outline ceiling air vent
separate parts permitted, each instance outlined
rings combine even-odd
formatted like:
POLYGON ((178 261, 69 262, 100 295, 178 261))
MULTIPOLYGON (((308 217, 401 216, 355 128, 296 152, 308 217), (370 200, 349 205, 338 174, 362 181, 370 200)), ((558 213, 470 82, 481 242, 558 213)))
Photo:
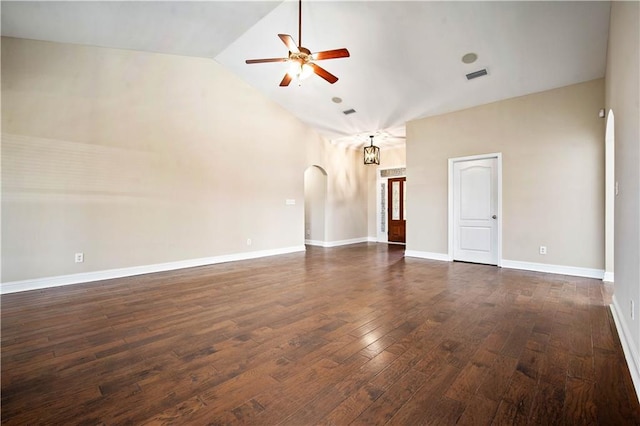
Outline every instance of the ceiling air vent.
POLYGON ((347 115, 352 114, 356 112, 355 109, 352 108, 344 111, 343 110, 343 114, 347 115))
POLYGON ((487 75, 487 71, 486 69, 482 69, 482 70, 477 71, 467 74, 466 73, 466 78, 469 80, 475 79, 476 78, 487 75))

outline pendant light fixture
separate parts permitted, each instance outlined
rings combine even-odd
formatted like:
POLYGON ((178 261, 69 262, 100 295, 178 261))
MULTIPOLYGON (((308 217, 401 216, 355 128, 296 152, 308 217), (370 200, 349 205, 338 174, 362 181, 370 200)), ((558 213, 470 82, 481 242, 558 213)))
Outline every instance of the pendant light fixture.
POLYGON ((380 148, 373 145, 373 135, 370 135, 370 146, 364 146, 364 165, 374 164, 379 165, 380 163, 380 148))

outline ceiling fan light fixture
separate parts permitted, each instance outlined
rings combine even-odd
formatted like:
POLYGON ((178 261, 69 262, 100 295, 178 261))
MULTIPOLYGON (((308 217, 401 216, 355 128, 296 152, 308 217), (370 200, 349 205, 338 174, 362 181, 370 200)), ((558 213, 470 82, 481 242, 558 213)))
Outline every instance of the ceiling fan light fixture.
POLYGON ((373 145, 373 135, 370 135, 370 146, 364 146, 364 164, 367 165, 373 164, 378 165, 380 164, 380 148, 373 145))
POLYGON ((313 72, 313 68, 308 64, 300 61, 295 60, 290 62, 290 66, 289 67, 288 74, 293 78, 301 80, 305 79, 310 76, 313 72))

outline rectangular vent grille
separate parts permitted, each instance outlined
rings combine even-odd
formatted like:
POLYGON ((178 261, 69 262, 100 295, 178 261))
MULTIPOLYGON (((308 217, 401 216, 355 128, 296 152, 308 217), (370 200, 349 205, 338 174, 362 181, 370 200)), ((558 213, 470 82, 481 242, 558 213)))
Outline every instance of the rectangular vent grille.
POLYGON ((347 115, 357 112, 352 108, 344 111, 343 110, 343 114, 347 115))
POLYGON ((469 81, 470 80, 483 76, 487 75, 487 70, 485 69, 483 69, 481 70, 467 74, 466 73, 466 77, 469 81))

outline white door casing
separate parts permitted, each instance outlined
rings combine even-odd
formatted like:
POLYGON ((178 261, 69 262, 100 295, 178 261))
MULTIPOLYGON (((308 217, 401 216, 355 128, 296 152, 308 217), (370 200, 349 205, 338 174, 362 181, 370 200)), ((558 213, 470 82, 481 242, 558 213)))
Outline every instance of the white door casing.
POLYGON ((449 191, 450 207, 449 218, 450 224, 449 231, 449 256, 451 260, 456 260, 495 265, 499 265, 501 256, 501 215, 500 154, 492 154, 485 156, 466 157, 450 160, 450 180, 449 191))

